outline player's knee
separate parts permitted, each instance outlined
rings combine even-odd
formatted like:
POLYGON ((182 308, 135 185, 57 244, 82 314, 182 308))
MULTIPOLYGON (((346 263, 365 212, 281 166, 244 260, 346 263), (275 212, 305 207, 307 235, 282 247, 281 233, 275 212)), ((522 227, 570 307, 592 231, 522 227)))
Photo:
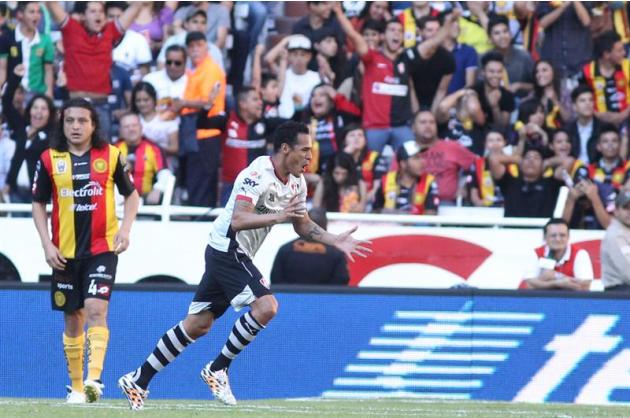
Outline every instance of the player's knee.
POLYGON ((86 309, 86 314, 88 325, 103 325, 106 321, 107 310, 97 308, 91 309, 86 309))
POLYGON ((189 336, 193 339, 197 339, 207 334, 211 328, 212 322, 211 320, 207 320, 205 317, 197 315, 189 315, 184 321, 184 329, 189 336))
POLYGON ((252 308, 254 318, 258 321, 263 325, 265 325, 269 322, 276 316, 278 309, 278 301, 274 298, 266 298, 265 300, 261 299, 260 302, 262 303, 255 304, 252 308))

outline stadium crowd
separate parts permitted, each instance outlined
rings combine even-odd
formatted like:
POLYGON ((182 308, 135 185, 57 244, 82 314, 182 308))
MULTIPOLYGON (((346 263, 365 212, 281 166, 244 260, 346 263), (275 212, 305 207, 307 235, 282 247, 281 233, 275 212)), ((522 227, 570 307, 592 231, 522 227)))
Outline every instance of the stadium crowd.
POLYGON ((0 199, 7 202, 29 203, 36 162, 48 145, 60 103, 71 97, 88 97, 98 109, 103 136, 121 149, 145 204, 159 203, 169 176, 176 179, 175 203, 208 207, 225 206, 237 174, 258 156, 269 154, 275 127, 290 119, 308 123, 314 140, 313 155, 307 176, 312 205, 329 211, 434 214, 443 206, 505 207, 505 216, 551 217, 561 185, 570 189, 563 216, 572 228, 603 229, 610 223, 617 193, 630 183, 627 124, 630 113, 630 27, 627 2, 511 1, 477 2, 165 2, 0 2, 0 75, 3 125, 0 140, 0 199))

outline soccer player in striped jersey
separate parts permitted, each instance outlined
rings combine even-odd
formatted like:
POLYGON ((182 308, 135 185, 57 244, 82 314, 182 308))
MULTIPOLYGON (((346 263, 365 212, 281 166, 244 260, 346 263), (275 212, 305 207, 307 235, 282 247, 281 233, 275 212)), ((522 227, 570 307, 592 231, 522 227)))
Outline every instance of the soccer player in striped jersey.
POLYGON ((59 131, 51 142, 51 147, 42 153, 38 164, 33 187, 33 218, 42 243, 47 263, 53 268, 51 291, 53 309, 63 311, 65 324, 63 343, 71 383, 67 399, 69 403, 95 402, 102 395, 103 385, 100 381, 110 333, 106 322, 109 302, 115 278, 118 254, 126 250, 129 244, 129 233, 138 208, 139 198, 121 160, 120 151, 99 136, 99 120, 95 108, 84 99, 71 99, 65 103, 61 111, 59 131), (120 229, 115 212, 114 185, 124 197, 124 215, 120 229), (52 197, 52 240, 48 232, 46 204, 52 197), (86 339, 84 329, 87 322, 88 368, 87 378, 84 382, 84 355, 86 339))
POLYGON ((215 398, 228 405, 235 405, 236 401, 231 391, 228 378, 228 368, 237 355, 268 325, 277 312, 278 303, 269 289, 268 283, 254 265, 252 259, 273 225, 291 221, 296 232, 303 238, 334 246, 343 252, 353 261, 353 255, 364 257, 371 251, 366 245, 370 242, 354 239, 351 235, 357 227, 338 235, 327 232, 312 221, 306 211, 306 183, 303 175, 311 160, 312 141, 306 124, 287 121, 275 131, 273 156, 260 156, 238 175, 226 208, 213 223, 205 256, 205 271, 188 311, 187 317, 164 334, 153 351, 139 368, 121 377, 118 383, 134 411, 141 409, 148 394, 148 385, 154 375, 168 365, 189 345, 208 332, 214 322, 231 306, 236 310, 249 306, 249 310, 236 321, 229 337, 218 356, 201 370, 201 378, 210 388, 215 398))

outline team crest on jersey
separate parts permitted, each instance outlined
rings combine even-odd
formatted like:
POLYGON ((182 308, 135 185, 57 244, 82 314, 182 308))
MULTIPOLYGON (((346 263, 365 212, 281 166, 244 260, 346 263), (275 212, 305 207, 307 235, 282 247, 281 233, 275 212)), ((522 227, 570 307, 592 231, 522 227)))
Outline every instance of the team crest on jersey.
POLYGON ((66 161, 64 160, 57 160, 56 163, 56 167, 57 173, 61 174, 66 172, 66 161))
POLYGON ((56 291, 54 294, 54 300, 55 304, 57 307, 61 307, 65 305, 66 301, 66 298, 62 291, 56 291))
POLYGON ((258 122, 255 126, 254 128, 255 132, 259 135, 262 135, 265 131, 265 127, 263 123, 262 122, 258 122))
POLYGON ((107 163, 104 159, 98 158, 93 163, 93 169, 98 173, 104 173, 107 169, 107 163))

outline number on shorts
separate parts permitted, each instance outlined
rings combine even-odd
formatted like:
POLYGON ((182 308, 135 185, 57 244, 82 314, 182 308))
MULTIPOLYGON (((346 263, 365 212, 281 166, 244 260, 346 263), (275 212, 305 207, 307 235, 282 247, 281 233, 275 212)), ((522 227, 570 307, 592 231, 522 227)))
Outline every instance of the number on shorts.
POLYGON ((94 279, 92 279, 89 285, 88 289, 88 293, 91 294, 96 295, 97 293, 97 287, 94 279))

